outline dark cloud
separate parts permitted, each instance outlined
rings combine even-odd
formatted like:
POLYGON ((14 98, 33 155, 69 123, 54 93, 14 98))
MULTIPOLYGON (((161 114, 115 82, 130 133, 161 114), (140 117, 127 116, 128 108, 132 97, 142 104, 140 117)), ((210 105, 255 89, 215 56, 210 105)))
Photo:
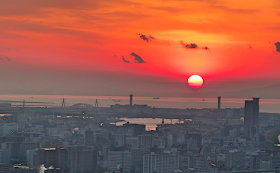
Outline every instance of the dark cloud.
POLYGON ((151 36, 147 36, 143 34, 139 33, 140 34, 136 34, 139 35, 140 39, 145 40, 143 41, 149 42, 153 40, 154 39, 156 38, 150 35, 151 36))
POLYGON ((134 62, 137 63, 146 63, 140 56, 133 52, 129 55, 134 57, 134 62))
POLYGON ((123 62, 128 63, 130 63, 130 61, 126 60, 123 55, 122 58, 123 62))
POLYGON ((279 52, 280 52, 280 42, 277 42, 273 44, 276 46, 276 51, 279 52))
MULTIPOLYGON (((194 43, 186 44, 182 41, 180 41, 180 42, 183 47, 183 48, 190 49, 198 49, 199 48, 197 44, 194 43)), ((209 47, 205 46, 204 47, 200 47, 202 48, 200 49, 209 50, 209 47)))
POLYGON ((7 61, 9 61, 10 63, 11 59, 12 58, 7 57, 5 57, 7 61))
POLYGON ((205 46, 203 47, 202 48, 202 49, 209 50, 209 47, 205 46))
POLYGON ((0 56, 0 60, 5 61, 6 61, 10 62, 11 60, 12 59, 6 56, 0 56))
POLYGON ((117 55, 114 55, 113 58, 117 58, 117 55))
POLYGON ((182 42, 184 41, 181 41, 181 44, 184 48, 189 49, 197 49, 198 47, 198 45, 194 43, 186 44, 182 42))

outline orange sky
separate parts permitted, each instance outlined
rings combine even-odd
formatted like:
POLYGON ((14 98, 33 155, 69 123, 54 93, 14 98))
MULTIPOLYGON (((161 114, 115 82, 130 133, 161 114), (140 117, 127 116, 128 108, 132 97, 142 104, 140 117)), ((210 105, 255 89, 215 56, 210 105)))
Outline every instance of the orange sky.
POLYGON ((155 0, 151 1, 135 0, 39 0, 10 0, 1 2, 0 7, 0 66, 0 83, 1 87, 0 94, 71 94, 94 95, 126 95, 134 92, 140 96, 160 95, 185 96, 189 93, 206 92, 223 92, 236 91, 251 88, 259 88, 279 84, 280 78, 280 52, 276 51, 275 42, 280 41, 280 0, 259 1, 255 0, 155 0), (204 86, 198 90, 193 90, 186 85, 187 79, 192 74, 201 75, 204 79, 204 86), (123 55, 127 61, 133 62, 132 51, 141 57, 147 63, 125 63, 122 59, 123 55), (186 49, 180 44, 181 39, 185 44, 196 43, 199 49, 186 49), (148 42, 142 40, 137 33, 141 33, 156 38, 148 42), (200 49, 204 46, 208 46, 209 50, 200 49))

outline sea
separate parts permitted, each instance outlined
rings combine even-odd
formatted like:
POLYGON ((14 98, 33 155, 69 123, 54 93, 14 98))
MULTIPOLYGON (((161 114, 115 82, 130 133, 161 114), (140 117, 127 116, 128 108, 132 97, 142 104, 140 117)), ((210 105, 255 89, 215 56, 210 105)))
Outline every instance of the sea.
MULTIPOLYGON (((122 126, 122 125, 127 123, 128 121, 131 124, 142 124, 146 125, 146 129, 147 131, 156 130, 156 128, 158 124, 162 124, 162 119, 160 118, 120 118, 121 121, 114 123, 110 123, 112 124, 116 124, 118 126, 122 126)), ((164 123, 166 124, 170 124, 183 123, 183 122, 181 119, 179 122, 179 119, 164 119, 164 123)), ((192 121, 192 119, 185 119, 184 121, 192 121)))
MULTIPOLYGON (((110 105, 118 104, 123 105, 129 104, 129 96, 91 96, 57 95, 0 95, 0 103, 11 102, 12 106, 22 106, 24 101, 25 106, 41 106, 58 107, 62 106, 63 98, 66 106, 71 106, 77 103, 84 103, 93 105, 94 107, 97 101, 99 107, 110 107, 110 105)), ((153 107, 160 108, 178 108, 182 109, 191 108, 195 108, 199 109, 204 108, 217 108, 217 98, 198 98, 176 97, 145 97, 133 96, 133 104, 137 104, 146 105, 153 107)), ((260 99, 259 105, 260 107, 260 112, 275 113, 280 113, 280 99, 260 99)), ((244 108, 245 100, 249 100, 253 98, 221 98, 221 108, 244 108)))

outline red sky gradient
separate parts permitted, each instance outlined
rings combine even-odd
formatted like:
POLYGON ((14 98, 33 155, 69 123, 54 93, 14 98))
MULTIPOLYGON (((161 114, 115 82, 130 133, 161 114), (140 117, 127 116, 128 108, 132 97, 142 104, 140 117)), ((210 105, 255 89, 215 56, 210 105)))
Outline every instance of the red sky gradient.
POLYGON ((127 95, 131 93, 140 96, 187 96, 190 92, 194 98, 196 93, 223 92, 237 91, 252 88, 259 88, 280 84, 280 52, 276 52, 275 42, 280 41, 280 0, 257 1, 253 0, 240 1, 236 0, 161 0, 148 1, 138 0, 58 0, 10 0, 0 2, 0 94, 60 94, 83 95, 127 95), (204 86, 198 90, 194 90, 187 86, 187 78, 194 74, 198 74, 204 78, 204 86), (127 60, 133 62, 133 58, 129 54, 133 52, 137 53, 146 63, 126 63, 122 61, 122 55, 127 60), (186 49, 180 44, 181 39, 185 44, 196 43, 199 49, 186 49), (148 42, 141 40, 137 32, 156 38, 148 42), (200 49, 204 46, 208 46, 209 50, 200 49))

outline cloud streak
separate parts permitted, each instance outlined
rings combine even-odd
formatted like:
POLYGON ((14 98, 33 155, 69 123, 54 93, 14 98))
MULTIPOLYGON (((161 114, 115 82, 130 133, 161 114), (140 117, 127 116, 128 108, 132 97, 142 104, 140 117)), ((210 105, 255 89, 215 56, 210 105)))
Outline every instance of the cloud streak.
POLYGON ((123 55, 122 58, 123 62, 128 63, 130 63, 130 61, 126 60, 123 55))
MULTIPOLYGON (((183 48, 188 49, 198 49, 199 47, 198 45, 194 43, 186 44, 182 41, 180 41, 180 42, 183 47, 183 48)), ((205 46, 203 47, 201 47, 201 49, 208 50, 209 50, 209 47, 205 46)))
POLYGON ((10 62, 12 59, 6 56, 0 56, 0 60, 10 62))

